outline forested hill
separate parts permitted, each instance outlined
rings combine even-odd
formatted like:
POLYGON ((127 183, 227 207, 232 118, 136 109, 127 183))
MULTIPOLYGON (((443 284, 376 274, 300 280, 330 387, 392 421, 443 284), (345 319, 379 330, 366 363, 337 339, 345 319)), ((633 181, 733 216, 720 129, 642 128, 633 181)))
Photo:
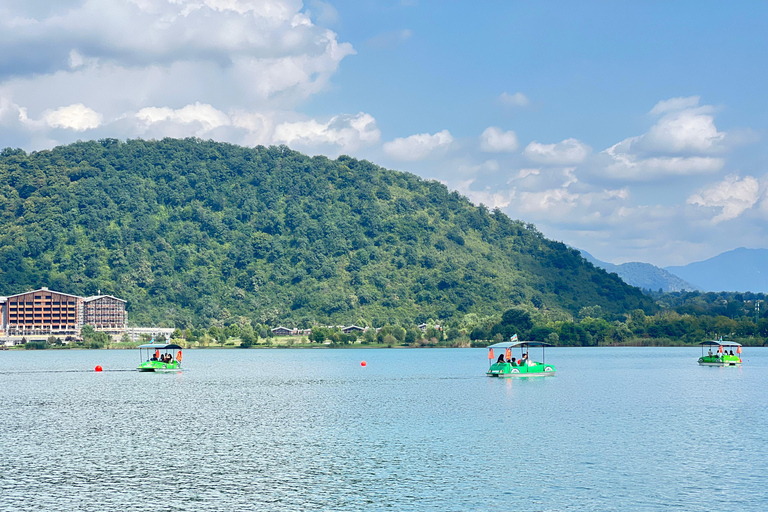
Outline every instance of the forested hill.
POLYGON ((544 238, 532 225, 512 220, 500 212, 473 206, 468 200, 440 184, 343 156, 335 160, 302 155, 285 147, 251 148, 194 139, 153 141, 108 139, 74 144, 40 152, 5 149, 0 154, 0 237, 0 294, 13 294, 43 286, 77 295, 111 294, 128 300, 129 322, 184 327, 236 321, 304 326, 316 323, 406 323, 454 318, 468 313, 498 314, 516 304, 541 310, 576 312, 584 306, 600 305, 605 312, 615 314, 639 308, 649 311, 656 306, 638 290, 586 262, 576 251, 544 238))

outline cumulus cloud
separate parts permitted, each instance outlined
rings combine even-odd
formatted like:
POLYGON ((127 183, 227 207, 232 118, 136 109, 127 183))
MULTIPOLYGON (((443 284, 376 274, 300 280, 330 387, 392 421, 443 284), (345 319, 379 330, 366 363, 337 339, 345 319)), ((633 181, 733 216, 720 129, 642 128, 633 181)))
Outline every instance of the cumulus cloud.
POLYGON ((371 115, 362 112, 355 115, 345 115, 335 116, 326 123, 320 123, 314 119, 306 121, 281 123, 275 128, 273 140, 277 143, 282 143, 290 145, 295 143, 312 146, 329 144, 339 146, 345 150, 353 150, 365 145, 376 143, 380 138, 380 133, 375 120, 371 115))
POLYGON ((208 104, 202 104, 197 102, 193 105, 188 105, 182 108, 174 110, 168 107, 147 107, 142 109, 137 112, 136 117, 149 125, 166 121, 184 124, 199 124, 204 131, 231 124, 229 116, 208 104))
POLYGON ((529 100, 526 95, 520 92, 510 94, 506 92, 503 92, 498 99, 500 103, 507 106, 516 107, 524 107, 529 105, 529 100))
POLYGON ((453 141, 453 137, 448 130, 443 130, 434 134, 425 133, 413 135, 405 138, 397 138, 383 145, 384 151, 392 158, 403 161, 414 161, 426 159, 434 152, 438 150, 443 150, 449 147, 453 141))
POLYGON ((83 131, 98 127, 101 123, 102 115, 80 103, 54 109, 43 112, 43 120, 49 126, 55 128, 60 128, 71 129, 75 131, 83 131))
POLYGON ((215 133, 242 143, 254 145, 284 144, 307 148, 324 147, 332 151, 336 148, 346 151, 351 151, 366 145, 374 144, 380 140, 380 132, 374 118, 369 114, 361 112, 355 115, 345 114, 335 116, 324 122, 315 119, 289 120, 282 119, 286 114, 277 112, 258 113, 239 110, 224 112, 208 104, 203 104, 198 102, 178 109, 167 107, 145 107, 131 116, 124 116, 128 119, 135 118, 143 129, 140 134, 152 136, 159 131, 177 136, 190 135, 206 137, 215 133))
POLYGON ((504 131, 500 128, 492 126, 485 129, 480 138, 480 147, 483 152, 514 152, 518 147, 518 142, 517 137, 514 131, 504 131))
POLYGON ((700 96, 693 96, 691 97, 682 97, 672 98, 668 100, 661 100, 651 109, 650 114, 655 115, 661 114, 672 111, 680 111, 699 106, 700 96))
POLYGON ((494 191, 489 187, 479 191, 470 188, 477 180, 471 179, 458 182, 456 189, 476 205, 483 204, 491 209, 508 207, 515 198, 515 189, 510 190, 494 191))
POLYGON ((724 158, 705 156, 663 156, 645 157, 629 151, 624 141, 609 148, 602 153, 609 158, 604 159, 604 172, 612 178, 635 180, 649 180, 669 175, 683 176, 688 175, 710 174, 718 171, 724 166, 725 162, 724 158))
POLYGON ((542 144, 535 141, 528 144, 522 154, 532 161, 543 164, 560 165, 570 165, 582 163, 590 154, 591 148, 587 145, 573 138, 568 138, 556 144, 542 144))
MULTIPOLYGON (((3 5, 0 22, 0 98, 22 110, 27 117, 25 123, 28 128, 79 131, 120 124, 123 136, 166 135, 183 136, 225 130, 227 134, 246 135, 231 141, 263 139, 265 130, 271 132, 277 123, 251 131, 243 126, 256 126, 260 115, 275 119, 274 112, 289 112, 301 102, 325 89, 343 59, 356 52, 349 43, 340 42, 336 33, 314 23, 330 23, 336 20, 335 10, 326 2, 314 0, 306 10, 301 0, 62 0, 53 4, 16 1, 3 5)), ((0 118, 0 129, 7 128, 12 120, 7 115, 0 118)), ((63 142, 71 141, 59 130, 63 142)))
POLYGON ((716 155, 725 151, 726 134, 717 130, 714 121, 714 109, 710 106, 699 106, 699 96, 684 98, 674 98, 658 102, 651 110, 651 115, 662 115, 645 134, 625 139, 602 152, 600 160, 603 173, 610 177, 620 179, 647 180, 667 176, 691 175, 713 173, 723 168, 726 160, 716 155))
POLYGON ((687 203, 704 207, 720 208, 721 212, 710 220, 715 224, 720 222, 737 218, 744 212, 756 204, 759 196, 759 185, 758 180, 751 176, 747 176, 741 179, 735 174, 726 177, 723 181, 707 187, 692 195, 687 199, 687 203))

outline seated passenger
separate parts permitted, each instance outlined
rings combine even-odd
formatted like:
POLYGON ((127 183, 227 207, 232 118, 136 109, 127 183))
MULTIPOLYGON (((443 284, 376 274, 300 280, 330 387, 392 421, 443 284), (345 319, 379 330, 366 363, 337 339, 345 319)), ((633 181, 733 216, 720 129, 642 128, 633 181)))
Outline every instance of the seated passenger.
POLYGON ((500 354, 498 358, 497 359, 496 363, 498 364, 503 363, 505 362, 504 358, 504 354, 500 354))
POLYGON ((734 353, 732 349, 731 349, 729 353, 730 356, 734 356, 734 353))

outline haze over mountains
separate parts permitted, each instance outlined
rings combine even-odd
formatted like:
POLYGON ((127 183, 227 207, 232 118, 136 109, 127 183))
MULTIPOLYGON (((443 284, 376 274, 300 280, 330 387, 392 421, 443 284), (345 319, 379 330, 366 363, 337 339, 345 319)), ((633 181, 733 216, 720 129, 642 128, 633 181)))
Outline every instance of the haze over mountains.
POLYGON ((583 257, 595 265, 609 272, 614 272, 630 285, 653 290, 661 289, 666 292, 672 292, 685 290, 690 291, 696 290, 718 292, 722 291, 741 292, 768 293, 768 249, 755 249, 739 248, 721 254, 703 261, 695 262, 682 266, 672 266, 661 268, 648 263, 630 262, 617 265, 598 260, 584 250, 580 251, 583 257))
POLYGON ((629 262, 621 264, 614 264, 602 261, 597 259, 586 251, 580 250, 582 256, 594 265, 607 271, 615 273, 620 277, 628 284, 644 289, 655 290, 661 290, 667 292, 672 292, 685 290, 690 291, 702 289, 701 288, 673 274, 668 271, 648 263, 634 262, 629 262))
POLYGON ((683 266, 669 266, 664 269, 674 274, 701 287, 704 291, 716 291, 759 292, 768 293, 768 249, 758 249, 739 248, 723 253, 703 261, 696 262, 683 266))

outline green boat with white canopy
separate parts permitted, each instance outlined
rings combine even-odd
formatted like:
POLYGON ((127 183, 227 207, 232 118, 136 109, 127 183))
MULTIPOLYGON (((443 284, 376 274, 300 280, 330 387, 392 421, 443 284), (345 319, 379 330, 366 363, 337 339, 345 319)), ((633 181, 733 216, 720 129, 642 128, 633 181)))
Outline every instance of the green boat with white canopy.
POLYGON ((722 339, 718 340, 706 341, 699 343, 702 347, 702 355, 698 360, 698 364, 704 366, 741 366, 742 362, 741 358, 742 346, 740 343, 724 341, 722 339), (704 355, 704 347, 709 347, 708 353, 704 355), (713 347, 717 347, 717 351, 713 352, 713 347))
POLYGON ((552 346, 548 343, 533 341, 517 341, 515 342, 504 342, 493 344, 488 347, 489 351, 488 356, 490 367, 486 374, 491 377, 518 377, 551 376, 555 375, 556 370, 554 366, 549 364, 545 364, 544 351, 545 347, 552 346), (541 362, 531 360, 528 355, 529 347, 541 347, 542 351, 542 355, 541 362), (521 358, 515 359, 512 351, 517 348, 521 349, 521 358), (500 356, 496 360, 494 354, 494 348, 499 352, 500 356))
POLYGON ((143 372, 178 372, 182 370, 181 366, 182 358, 182 347, 175 344, 159 344, 152 343, 139 346, 141 363, 138 367, 138 371, 143 372))

